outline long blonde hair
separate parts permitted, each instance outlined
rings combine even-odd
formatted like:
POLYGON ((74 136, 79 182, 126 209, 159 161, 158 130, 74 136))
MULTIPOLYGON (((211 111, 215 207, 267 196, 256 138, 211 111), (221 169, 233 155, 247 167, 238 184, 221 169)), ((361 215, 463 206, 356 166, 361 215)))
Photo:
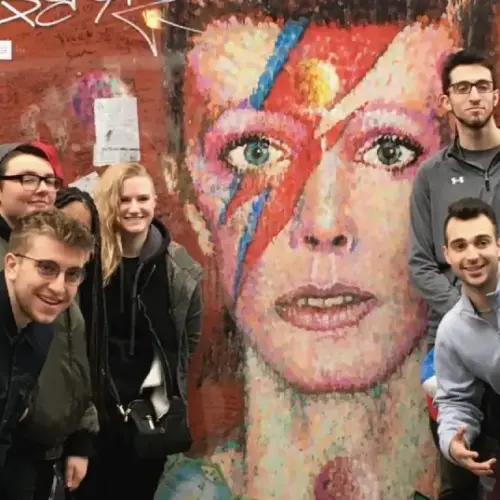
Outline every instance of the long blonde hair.
POLYGON ((94 199, 99 214, 101 234, 101 254, 104 284, 108 282, 111 276, 117 268, 123 256, 123 250, 121 236, 117 226, 118 218, 118 212, 121 201, 121 193, 125 180, 136 177, 146 177, 151 178, 145 167, 137 163, 131 163, 109 166, 101 177, 94 192, 94 199))

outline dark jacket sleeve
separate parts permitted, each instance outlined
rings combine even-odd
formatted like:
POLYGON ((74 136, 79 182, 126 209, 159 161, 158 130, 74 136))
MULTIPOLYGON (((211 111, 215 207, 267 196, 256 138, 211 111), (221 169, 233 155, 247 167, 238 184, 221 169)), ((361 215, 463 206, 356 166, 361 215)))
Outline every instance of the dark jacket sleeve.
POLYGON ((81 420, 79 429, 69 436, 64 447, 64 452, 66 456, 71 456, 90 457, 95 454, 94 441, 99 431, 99 424, 97 411, 93 403, 90 403, 81 420))
POLYGON ((426 169, 422 164, 414 180, 410 201, 410 222, 409 267, 410 279, 421 296, 432 309, 443 317, 456 303, 460 297, 459 291, 451 284, 444 274, 440 272, 436 260, 432 231, 432 220, 430 194, 430 188, 426 169))
MULTIPOLYGON (((93 403, 90 402, 81 419, 77 430, 67 438, 64 448, 66 456, 75 456, 88 457, 94 454, 93 442, 99 431, 99 423, 97 411, 93 403)), ((85 323, 81 314, 74 314, 72 320, 76 322, 74 332, 74 336, 79 357, 83 362, 85 369, 85 380, 88 381, 89 386, 88 390, 90 391, 90 371, 88 358, 86 352, 87 348, 85 330, 85 323)))

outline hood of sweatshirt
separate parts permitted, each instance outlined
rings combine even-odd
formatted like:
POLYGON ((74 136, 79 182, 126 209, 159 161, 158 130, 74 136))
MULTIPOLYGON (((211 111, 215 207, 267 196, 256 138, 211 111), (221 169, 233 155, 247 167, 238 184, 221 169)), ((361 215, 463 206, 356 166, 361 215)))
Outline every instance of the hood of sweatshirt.
POLYGON ((137 297, 149 284, 153 276, 163 265, 171 238, 169 231, 159 220, 154 219, 151 224, 148 235, 140 254, 138 258, 138 264, 131 284, 127 285, 127 281, 125 278, 125 267, 122 261, 111 278, 109 283, 106 288, 113 302, 119 300, 119 310, 124 313, 126 306, 126 296, 133 297, 137 297))

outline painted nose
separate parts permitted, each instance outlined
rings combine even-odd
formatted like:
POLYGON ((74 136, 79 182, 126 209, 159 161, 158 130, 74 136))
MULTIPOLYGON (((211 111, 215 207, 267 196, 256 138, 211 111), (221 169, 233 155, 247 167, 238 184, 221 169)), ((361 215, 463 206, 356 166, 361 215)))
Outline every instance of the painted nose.
POLYGON ((341 255, 353 251, 358 239, 358 231, 356 223, 350 215, 350 196, 352 180, 352 176, 348 168, 332 153, 327 152, 318 167, 306 184, 301 202, 299 220, 294 238, 297 243, 304 245, 311 251, 341 255))

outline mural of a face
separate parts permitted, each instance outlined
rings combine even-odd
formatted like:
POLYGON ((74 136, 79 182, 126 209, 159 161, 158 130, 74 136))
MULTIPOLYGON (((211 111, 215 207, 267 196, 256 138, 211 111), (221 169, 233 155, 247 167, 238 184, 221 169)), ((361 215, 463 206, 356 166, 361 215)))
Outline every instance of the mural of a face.
POLYGON ((397 369, 423 334, 425 316, 407 280, 407 250, 408 202, 413 175, 423 160, 440 146, 439 122, 434 105, 441 90, 438 75, 441 59, 455 44, 447 24, 384 25, 341 28, 334 24, 317 25, 291 21, 286 23, 231 20, 213 22, 196 39, 187 57, 188 65, 185 77, 185 127, 187 159, 199 207, 211 231, 224 286, 227 306, 233 311, 238 324, 263 359, 286 380, 302 390, 310 392, 360 390, 372 385, 397 369))

